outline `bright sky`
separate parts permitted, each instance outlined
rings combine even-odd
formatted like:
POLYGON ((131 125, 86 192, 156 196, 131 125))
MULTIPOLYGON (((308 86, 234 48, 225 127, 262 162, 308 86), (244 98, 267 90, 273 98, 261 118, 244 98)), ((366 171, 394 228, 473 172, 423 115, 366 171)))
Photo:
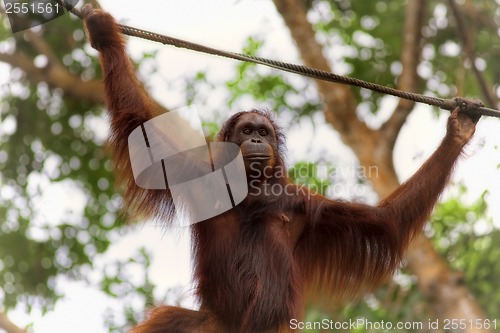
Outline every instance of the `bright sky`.
MULTIPOLYGON (((263 55, 297 63, 297 53, 287 31, 270 0, 220 0, 206 1, 184 0, 150 0, 146 1, 118 0, 101 1, 105 9, 110 12, 122 23, 148 30, 155 31, 229 50, 239 51, 248 35, 266 34, 266 43, 263 55)), ((169 287, 182 285, 188 295, 190 279, 189 238, 187 233, 165 233, 151 224, 138 227, 128 235, 118 240, 105 255, 96 258, 97 271, 115 260, 130 258, 138 247, 147 246, 155 255, 150 275, 152 280, 160 285, 163 292, 169 287)), ((21 326, 34 322, 34 331, 38 333, 70 332, 74 333, 105 332, 102 324, 104 311, 109 307, 119 308, 119 304, 114 303, 97 291, 89 288, 84 282, 70 282, 61 280, 58 285, 67 297, 56 306, 54 311, 44 316, 39 314, 27 319, 20 310, 12 313, 11 318, 21 326)), ((147 82, 156 97, 170 107, 180 107, 182 102, 180 95, 168 90, 165 79, 174 80, 184 75, 208 68, 217 69, 222 77, 229 76, 234 68, 234 61, 212 57, 136 39, 130 39, 129 50, 132 55, 138 55, 147 50, 160 49, 157 60, 162 76, 149 78, 147 82)), ((500 195, 500 183, 497 167, 500 163, 498 151, 493 148, 499 144, 498 129, 500 122, 494 119, 486 119, 481 121, 475 138, 467 150, 470 157, 459 164, 454 181, 465 180, 472 198, 476 198, 488 187, 491 192, 490 203, 498 202, 500 195)), ((445 131, 446 113, 437 121, 427 108, 419 107, 412 115, 403 129, 395 151, 395 163, 400 179, 404 180, 413 173, 437 146, 445 131)), ((344 157, 342 162, 349 166, 353 159, 352 153, 340 145, 337 135, 329 128, 321 125, 323 118, 318 114, 315 128, 308 122, 302 122, 298 128, 288 133, 289 160, 312 159, 320 152, 326 151, 344 157)), ((500 206, 489 204, 493 215, 500 216, 500 206)), ((389 106, 395 103, 390 98, 385 101, 389 106)), ((203 118, 202 105, 197 108, 203 118)), ((381 115, 373 123, 379 122, 385 115, 381 115)))

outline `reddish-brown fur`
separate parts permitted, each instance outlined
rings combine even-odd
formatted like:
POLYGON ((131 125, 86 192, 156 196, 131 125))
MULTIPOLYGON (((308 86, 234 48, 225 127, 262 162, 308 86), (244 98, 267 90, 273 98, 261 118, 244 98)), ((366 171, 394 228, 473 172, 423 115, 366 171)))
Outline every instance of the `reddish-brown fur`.
MULTIPOLYGON (((288 188, 287 194, 250 196, 240 205, 224 214, 192 226, 196 289, 201 306, 199 311, 167 306, 155 307, 144 322, 133 329, 133 333, 172 332, 215 332, 219 333, 250 332, 288 332, 290 319, 301 317, 306 287, 314 287, 325 295, 338 298, 356 295, 373 289, 397 268, 408 242, 420 231, 450 176, 451 170, 463 147, 475 129, 471 120, 456 110, 449 119, 448 133, 439 148, 410 179, 376 207, 355 203, 331 200, 293 185, 284 175, 272 178, 270 182, 288 188)), ((124 41, 114 20, 109 14, 85 6, 86 25, 92 45, 99 50, 112 129, 111 143, 119 179, 124 188, 125 203, 134 217, 157 217, 168 221, 172 218, 173 204, 168 191, 142 189, 136 186, 132 175, 127 146, 127 138, 131 131, 155 115, 154 103, 149 100, 135 77, 133 68, 125 52, 124 41)), ((284 167, 283 157, 284 141, 282 133, 268 113, 253 110, 274 125, 277 158, 276 167, 284 167)), ((227 141, 241 114, 229 118, 218 137, 222 141, 227 141)))

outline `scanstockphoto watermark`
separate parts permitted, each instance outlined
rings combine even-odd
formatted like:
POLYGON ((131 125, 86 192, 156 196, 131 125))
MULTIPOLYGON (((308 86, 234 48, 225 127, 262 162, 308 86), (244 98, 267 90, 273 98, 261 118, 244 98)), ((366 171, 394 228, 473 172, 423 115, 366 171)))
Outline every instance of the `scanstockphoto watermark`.
POLYGON ((379 170, 377 166, 361 166, 357 165, 338 167, 332 167, 328 165, 318 165, 312 168, 308 166, 293 168, 293 178, 298 181, 299 187, 294 184, 284 184, 276 183, 262 188, 260 180, 264 175, 273 177, 279 179, 288 177, 288 171, 281 167, 267 166, 261 169, 257 164, 252 164, 250 167, 249 193, 256 195, 272 195, 276 196, 283 195, 305 195, 309 196, 313 193, 323 193, 328 196, 333 197, 347 194, 353 197, 361 197, 365 195, 368 187, 361 180, 379 178, 379 170))
POLYGON ((71 9, 76 6, 79 0, 63 0, 64 6, 62 6, 59 2, 52 0, 3 0, 3 8, 8 17, 12 33, 14 33, 35 27, 53 20, 67 13, 66 8, 71 9))
POLYGON ((358 318, 356 319, 351 319, 344 321, 336 321, 328 319, 324 319, 320 321, 300 321, 296 319, 291 319, 289 323, 290 329, 302 331, 303 330, 309 330, 316 329, 314 330, 345 331, 371 330, 378 331, 388 331, 409 330, 417 332, 422 330, 425 326, 423 322, 416 321, 414 322, 400 322, 394 323, 387 321, 378 321, 376 322, 370 321, 364 318, 358 318))
POLYGON ((485 318, 467 319, 450 318, 442 319, 430 319, 422 321, 400 321, 395 323, 388 321, 371 321, 365 318, 358 318, 342 321, 336 321, 328 319, 324 319, 319 321, 302 321, 295 319, 291 319, 288 327, 292 330, 297 330, 301 331, 306 330, 350 331, 387 331, 391 332, 406 331, 420 332, 421 331, 438 331, 442 330, 447 331, 469 331, 496 330, 498 327, 498 320, 485 318))

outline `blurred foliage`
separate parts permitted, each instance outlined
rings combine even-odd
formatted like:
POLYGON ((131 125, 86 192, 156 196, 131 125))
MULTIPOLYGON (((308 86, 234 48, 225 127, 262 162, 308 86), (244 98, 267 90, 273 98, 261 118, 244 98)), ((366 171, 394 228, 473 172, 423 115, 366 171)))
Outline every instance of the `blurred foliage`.
MULTIPOLYGON (((394 33, 403 31, 405 1, 347 1, 317 2, 316 11, 319 18, 315 25, 316 29, 327 41, 326 45, 331 46, 333 54, 340 43, 345 44, 341 47, 343 56, 335 56, 335 60, 339 60, 338 67, 345 68, 343 72, 350 76, 388 86, 394 87, 396 78, 398 74, 397 68, 401 66, 400 59, 402 39, 394 33), (390 20, 391 24, 382 24, 385 20, 390 20), (329 10, 325 10, 327 5, 329 10)), ((383 95, 378 94, 374 95, 370 91, 353 89, 359 103, 364 103, 375 113, 383 95)))
POLYGON ((113 298, 117 298, 123 300, 123 314, 124 318, 121 320, 117 319, 117 314, 111 312, 107 314, 106 322, 110 333, 116 333, 123 332, 123 323, 136 324, 143 318, 143 308, 134 305, 139 304, 148 305, 155 304, 157 300, 154 297, 155 286, 151 281, 149 277, 147 268, 151 266, 151 254, 142 247, 135 257, 130 258, 124 262, 117 262, 111 266, 107 266, 104 273, 104 277, 101 282, 101 288, 104 293, 113 298), (142 274, 139 280, 135 276, 138 272, 142 274))
MULTIPOLYGON (((4 306, 9 309, 21 301, 29 307, 41 305, 45 311, 49 309, 57 297, 54 280, 56 274, 67 274, 77 277, 92 266, 92 257, 107 250, 111 231, 121 223, 116 216, 117 198, 110 180, 112 176, 110 164, 104 152, 102 142, 96 139, 97 134, 89 125, 102 118, 102 108, 64 95, 63 90, 50 88, 46 83, 35 83, 15 68, 10 74, 16 79, 7 83, 2 88, 11 93, 2 97, 2 119, 13 122, 15 129, 10 135, 0 135, 0 148, 4 157, 0 161, 2 192, 0 203, 6 219, 0 219, 0 258, 0 283, 4 292, 0 297, 4 306), (74 200, 85 198, 82 217, 66 210, 59 221, 52 221, 39 210, 49 203, 57 210, 58 198, 48 198, 52 186, 71 188, 70 193, 77 195, 74 200)), ((82 49, 85 42, 80 22, 64 17, 44 25, 45 37, 55 53, 73 73, 81 73, 82 77, 99 75, 97 60, 82 49), (61 35, 61 31, 73 32, 73 37, 61 35)), ((16 51, 33 57, 37 56, 31 44, 24 39, 21 32, 10 37, 3 24, 0 39, 15 44, 16 51)))
MULTIPOLYGON (((318 165, 314 163, 308 162, 298 162, 292 167, 288 171, 288 175, 293 182, 303 186, 307 186, 308 189, 312 191, 320 194, 325 195, 328 188, 331 184, 331 180, 327 177, 323 177, 318 174, 318 165)), ((329 175, 334 174, 335 167, 331 166, 326 170, 325 175, 329 175)))
POLYGON ((458 196, 438 206, 432 219, 432 234, 435 245, 456 270, 462 273, 465 281, 474 295, 482 295, 477 300, 491 318, 495 318, 500 312, 500 293, 496 292, 500 289, 500 267, 498 263, 500 259, 500 231, 494 227, 492 219, 487 217, 487 205, 485 199, 489 193, 485 192, 479 199, 469 205, 463 204, 467 189, 461 185, 458 196))
MULTIPOLYGON (((234 107, 236 102, 246 96, 250 96, 257 102, 264 102, 268 104, 268 108, 279 114, 292 111, 295 120, 303 116, 310 116, 319 109, 321 108, 321 102, 316 92, 312 91, 309 82, 303 78, 297 77, 257 65, 253 63, 241 62, 236 66, 236 74, 234 79, 226 83, 230 97, 228 103, 230 108, 234 107), (290 78, 294 79, 293 84, 290 78)), ((243 48, 242 53, 253 56, 259 56, 259 50, 264 44, 262 41, 253 37, 249 37, 246 44, 243 48)))
MULTIPOLYGON (((107 123, 102 106, 73 98, 60 89, 50 87, 45 82, 35 83, 19 69, 12 69, 10 74, 13 79, 0 87, 2 93, 0 105, 3 125, 10 124, 9 132, 0 134, 0 310, 7 310, 23 304, 29 312, 34 307, 45 312, 51 309, 58 298, 62 296, 57 290, 57 276, 64 275, 76 280, 85 280, 93 266, 94 258, 107 250, 112 240, 128 228, 119 215, 120 198, 113 184, 112 166, 105 151, 104 137, 107 123), (66 194, 71 200, 61 200, 53 193, 66 194)), ((70 71, 86 81, 101 76, 97 58, 89 54, 81 22, 67 15, 40 27, 43 31, 43 37, 55 54, 70 71)), ((0 24, 0 43, 5 47, 14 47, 17 52, 36 59, 41 58, 21 33, 11 34, 4 24, 0 24)))

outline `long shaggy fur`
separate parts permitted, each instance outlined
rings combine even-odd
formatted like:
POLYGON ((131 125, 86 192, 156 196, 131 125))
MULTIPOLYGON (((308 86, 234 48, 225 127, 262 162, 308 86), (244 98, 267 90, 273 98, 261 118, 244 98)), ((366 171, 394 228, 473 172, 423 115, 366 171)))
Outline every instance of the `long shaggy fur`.
MULTIPOLYGON (((445 185, 463 146, 450 138, 449 133, 443 143, 415 175, 376 207, 328 199, 292 184, 284 171, 261 185, 280 185, 286 192, 245 199, 240 205, 221 215, 192 226, 194 266, 194 277, 200 311, 164 306, 153 309, 145 321, 133 329, 133 333, 186 332, 223 333, 289 332, 288 322, 293 318, 300 319, 304 305, 305 291, 309 287, 320 291, 323 298, 339 299, 352 297, 375 288, 396 269, 411 238, 420 231, 445 185)), ((134 74, 133 67, 124 50, 124 41, 113 18, 108 14, 85 7, 85 22, 92 45, 99 50, 103 70, 107 104, 111 121, 111 145, 119 182, 124 190, 124 201, 130 215, 137 218, 155 217, 170 223, 175 210, 169 190, 144 190, 134 183, 126 139, 134 129, 157 114, 154 105, 144 92, 134 74)), ((282 130, 275 122, 270 112, 255 109, 248 111, 270 120, 276 134, 273 138, 276 166, 285 169, 285 138, 282 130)), ((239 112, 227 120, 218 136, 219 141, 228 141, 244 113, 239 112)), ((457 121, 451 115, 449 128, 457 121)))

